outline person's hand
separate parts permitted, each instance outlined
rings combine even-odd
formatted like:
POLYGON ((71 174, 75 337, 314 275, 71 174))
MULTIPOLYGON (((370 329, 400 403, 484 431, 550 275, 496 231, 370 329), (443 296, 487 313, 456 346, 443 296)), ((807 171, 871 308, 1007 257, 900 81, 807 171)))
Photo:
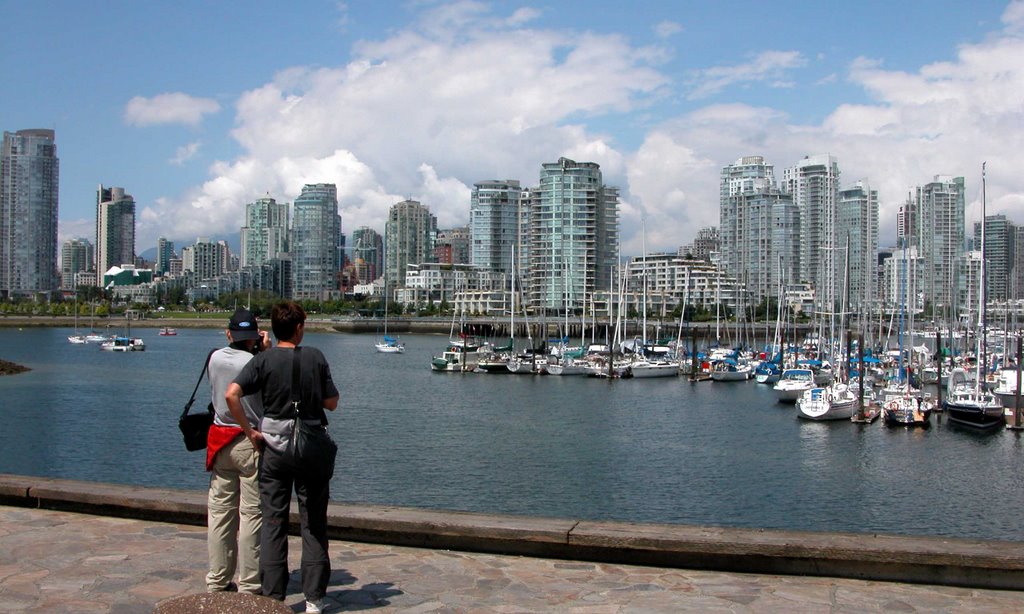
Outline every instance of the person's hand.
POLYGON ((265 441, 263 434, 259 431, 255 429, 250 429, 246 436, 250 441, 255 450, 261 450, 263 445, 265 441))
POLYGON ((260 351, 264 351, 270 349, 272 345, 268 331, 262 330, 258 332, 260 336, 258 344, 260 351))

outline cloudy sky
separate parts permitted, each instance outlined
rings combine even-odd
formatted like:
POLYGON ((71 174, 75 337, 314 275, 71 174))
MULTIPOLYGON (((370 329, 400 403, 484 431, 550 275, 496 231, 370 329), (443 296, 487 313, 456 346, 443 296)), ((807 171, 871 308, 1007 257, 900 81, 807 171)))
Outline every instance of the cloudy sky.
POLYGON ((699 228, 718 224, 718 179, 721 168, 746 155, 763 155, 779 175, 805 155, 831 153, 839 159, 843 187, 864 179, 880 192, 882 245, 893 243, 896 211, 910 190, 940 174, 966 177, 969 221, 980 218, 982 161, 988 161, 988 210, 1024 222, 1024 0, 937 0, 905 2, 704 1, 394 1, 104 2, 0 0, 5 33, 0 38, 0 129, 55 128, 61 165, 61 239, 93 235, 96 185, 123 186, 137 201, 138 252, 166 236, 179 246, 203 237, 237 237, 246 203, 265 195, 290 203, 305 183, 337 183, 344 232, 366 225, 382 231, 388 207, 411 197, 429 206, 444 228, 468 223, 471 185, 484 179, 514 179, 535 186, 541 164, 563 156, 601 164, 606 183, 620 187, 623 254, 640 254, 644 226, 648 251, 673 249, 692 240, 699 228))

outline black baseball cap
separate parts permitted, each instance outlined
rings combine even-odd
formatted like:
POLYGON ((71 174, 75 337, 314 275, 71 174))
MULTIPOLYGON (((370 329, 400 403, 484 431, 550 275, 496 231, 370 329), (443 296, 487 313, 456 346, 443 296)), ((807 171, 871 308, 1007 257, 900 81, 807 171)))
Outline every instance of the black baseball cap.
POLYGON ((231 333, 232 340, 236 341, 255 340, 260 338, 258 324, 253 314, 248 310, 240 308, 235 311, 230 320, 228 328, 231 333))

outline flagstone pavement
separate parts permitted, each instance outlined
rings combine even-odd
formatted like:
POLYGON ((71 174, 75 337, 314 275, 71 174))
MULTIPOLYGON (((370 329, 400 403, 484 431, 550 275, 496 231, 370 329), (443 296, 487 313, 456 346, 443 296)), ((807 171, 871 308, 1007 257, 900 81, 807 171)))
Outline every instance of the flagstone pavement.
MULTIPOLYGON (((325 611, 430 612, 560 612, 586 614, 681 612, 767 613, 816 612, 1024 612, 1024 592, 974 589, 828 578, 727 573, 505 556, 334 541, 329 544, 333 569, 325 611)), ((0 506, 0 612, 149 613, 160 603, 203 591, 207 557, 205 527, 32 509, 0 506)), ((305 608, 295 570, 285 604, 297 613, 305 608)), ((290 539, 291 568, 298 570, 299 541, 290 539)))

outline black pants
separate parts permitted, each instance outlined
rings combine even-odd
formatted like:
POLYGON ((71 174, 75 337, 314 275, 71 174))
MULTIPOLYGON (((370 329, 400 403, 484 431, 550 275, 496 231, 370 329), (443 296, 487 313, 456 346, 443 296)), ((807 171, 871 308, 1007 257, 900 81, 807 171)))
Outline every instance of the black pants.
POLYGON ((314 601, 324 598, 331 573, 328 551, 326 514, 329 497, 329 479, 312 478, 295 466, 288 453, 279 453, 265 445, 261 459, 259 481, 262 516, 260 567, 263 594, 284 601, 289 578, 288 557, 289 509, 293 484, 296 493, 300 517, 302 544, 301 570, 303 592, 307 600, 314 601))

